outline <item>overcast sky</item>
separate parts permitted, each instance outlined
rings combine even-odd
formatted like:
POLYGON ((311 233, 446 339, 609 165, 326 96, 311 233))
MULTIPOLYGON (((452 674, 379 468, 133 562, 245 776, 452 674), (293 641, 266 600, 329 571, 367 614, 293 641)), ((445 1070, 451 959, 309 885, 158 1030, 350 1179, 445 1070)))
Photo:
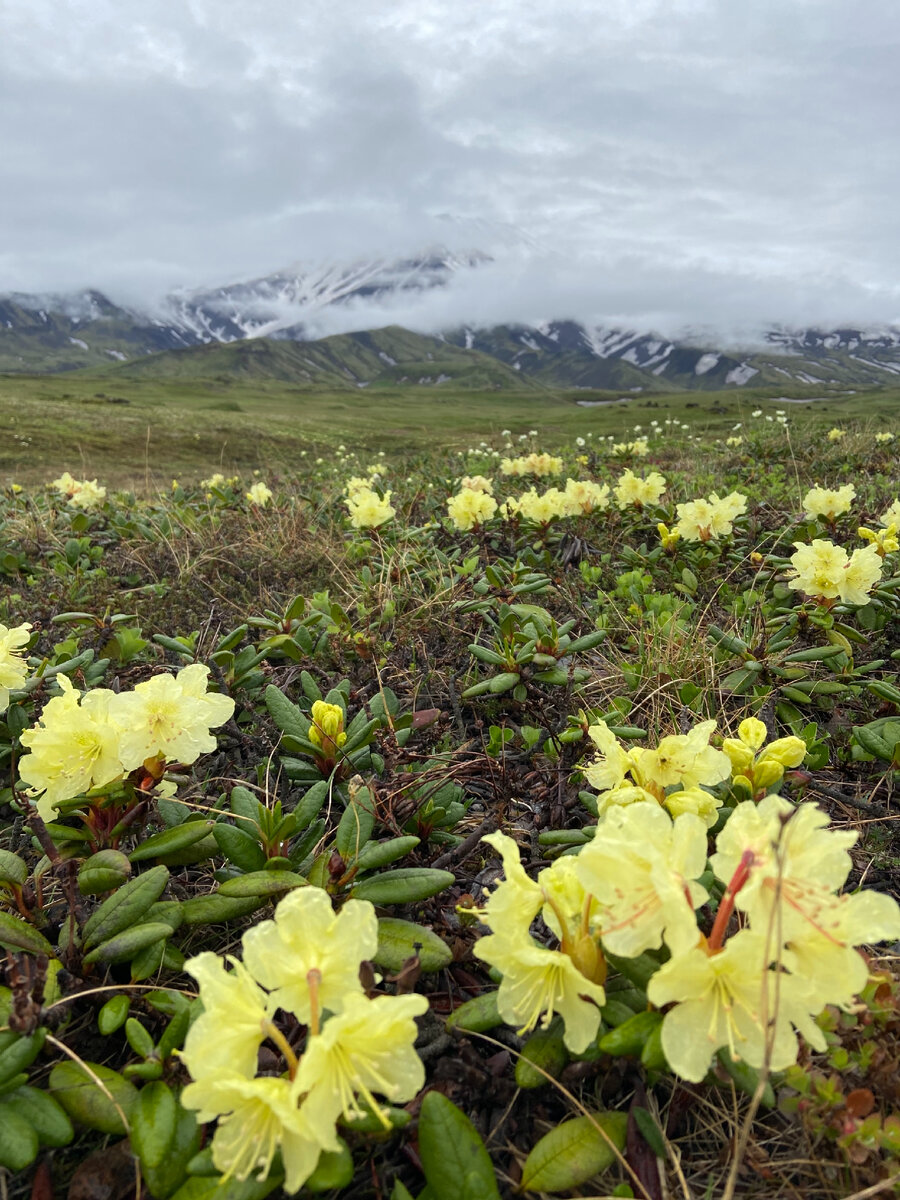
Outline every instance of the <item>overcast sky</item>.
POLYGON ((268 273, 293 262, 409 252, 437 242, 492 250, 498 265, 431 304, 432 320, 452 319, 473 305, 482 320, 572 316, 621 319, 632 323, 748 326, 756 322, 886 322, 900 319, 900 69, 900 5, 894 0, 283 0, 0 0, 0 292, 100 287, 119 299, 149 300, 176 286, 199 287, 268 273))

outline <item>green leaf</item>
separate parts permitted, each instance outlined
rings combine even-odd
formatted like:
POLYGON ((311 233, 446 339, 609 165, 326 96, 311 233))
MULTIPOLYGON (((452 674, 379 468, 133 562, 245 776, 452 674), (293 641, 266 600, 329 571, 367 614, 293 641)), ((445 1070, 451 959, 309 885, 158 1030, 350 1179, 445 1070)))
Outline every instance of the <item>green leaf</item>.
POLYGON ((165 1200, 183 1183, 188 1172, 188 1165, 198 1152, 202 1137, 202 1130, 197 1124, 194 1113, 177 1104, 174 1134, 170 1142, 167 1154, 158 1166, 152 1167, 141 1163, 144 1176, 151 1195, 158 1200, 165 1200))
POLYGON ((497 990, 492 990, 463 1003, 455 1009, 447 1019, 445 1024, 448 1030, 456 1029, 473 1032, 486 1032, 504 1022, 498 1010, 497 990))
POLYGON ((401 969, 405 961, 414 954, 418 953, 422 970, 426 972, 436 972, 447 966, 452 960, 452 950, 437 934, 414 923, 394 918, 380 918, 378 922, 378 945, 373 960, 382 970, 395 973, 401 969))
POLYGON ((86 948, 91 948, 135 924, 159 898, 166 886, 169 878, 169 870, 164 866, 157 866, 130 880, 105 901, 87 921, 83 930, 83 941, 86 948))
POLYGON ((288 870, 267 870, 263 869, 230 879, 221 884, 217 895, 227 897, 266 897, 280 894, 299 886, 305 886, 308 882, 305 877, 288 870))
POLYGON ((38 1134, 25 1116, 4 1105, 0 1119, 0 1165, 13 1171, 22 1171, 34 1161, 38 1154, 39 1144, 38 1134))
POLYGON ((651 1112, 639 1106, 634 1106, 631 1110, 641 1134, 651 1149, 658 1158, 665 1160, 667 1156, 664 1138, 661 1130, 651 1112))
POLYGON ((96 962, 116 963, 128 961, 149 946, 168 938, 172 932, 170 924, 162 922, 153 922, 145 924, 139 924, 106 940, 92 950, 84 959, 85 964, 96 962))
POLYGON ((54 1065, 49 1078, 50 1090, 69 1116, 78 1123, 106 1134, 124 1136, 126 1129, 120 1110, 127 1121, 138 1097, 137 1089, 114 1070, 96 1063, 86 1063, 85 1067, 102 1082, 105 1092, 80 1065, 69 1060, 54 1065))
POLYGON ((272 1172, 265 1180, 259 1181, 252 1177, 242 1182, 232 1178, 224 1182, 220 1176, 191 1176, 171 1195, 171 1200, 262 1200, 282 1184, 283 1178, 278 1172, 272 1172))
POLYGON ((349 1149, 342 1139, 338 1138, 339 1147, 338 1151, 322 1151, 314 1171, 305 1182, 305 1190, 314 1193, 341 1189, 349 1185, 353 1178, 354 1166, 349 1149))
POLYGON ((249 872, 262 870, 265 866, 265 854, 257 838, 251 834, 249 830, 220 822, 213 827, 213 835, 218 847, 225 857, 242 871, 249 872))
POLYGON ((144 1026, 136 1018, 130 1017, 126 1020, 125 1027, 126 1038, 134 1053, 145 1059, 153 1055, 155 1048, 154 1040, 144 1026))
POLYGON ((175 1134, 178 1106, 174 1095, 166 1084, 160 1081, 147 1084, 141 1089, 130 1116, 131 1144, 141 1162, 142 1169, 158 1167, 166 1158, 175 1134))
POLYGON ((336 834, 335 842, 337 850, 345 862, 353 862, 370 838, 375 824, 376 810, 375 801, 370 790, 364 786, 354 794, 343 812, 336 834))
POLYGON ((408 835, 391 839, 383 842, 368 842, 362 849, 356 859, 356 865, 361 872, 376 869, 387 865, 405 856, 421 842, 417 836, 408 835))
POLYGON ((566 1121, 540 1139, 527 1158, 521 1180, 521 1189, 555 1193, 568 1191, 585 1182, 609 1167, 616 1159, 614 1147, 620 1151, 624 1148, 627 1128, 627 1114, 616 1112, 603 1112, 566 1121))
POLYGON ((31 1086, 22 1086, 4 1095, 2 1099, 3 1108, 0 1112, 0 1125, 4 1124, 10 1110, 25 1118, 37 1134, 41 1145, 56 1148, 69 1144, 74 1136, 74 1131, 70 1120, 65 1111, 58 1102, 45 1091, 31 1086))
POLYGON ((193 925, 222 922, 250 914, 265 903, 265 899, 257 896, 249 897, 232 897, 213 894, 213 895, 193 897, 183 902, 182 909, 185 925, 193 925))
POLYGON ((309 723, 297 706, 290 702, 281 690, 273 685, 269 685, 266 690, 265 701, 269 713, 276 725, 282 733, 305 739, 309 730, 309 723))
POLYGON ((128 1017, 130 1006, 130 998, 124 994, 119 994, 110 998, 99 1011, 97 1020, 99 1032, 104 1036, 108 1036, 123 1026, 128 1017))
POLYGON ((24 860, 17 855, 7 850, 0 850, 0 883, 6 883, 21 887, 26 881, 28 874, 28 869, 24 860))
POLYGON ((134 863, 170 855, 186 849, 208 836, 213 829, 213 822, 199 821, 191 821, 174 827, 166 829, 152 835, 140 844, 129 856, 130 861, 134 863))
POLYGON ((526 1041, 515 1067, 515 1081, 519 1088, 537 1088, 549 1082, 548 1077, 555 1078, 559 1076, 569 1059, 561 1034, 562 1023, 557 1020, 546 1030, 538 1030, 531 1034, 526 1041))
POLYGON ((46 1039, 46 1029, 39 1029, 35 1034, 27 1036, 10 1033, 3 1038, 3 1047, 0 1051, 0 1084, 5 1084, 31 1065, 40 1051, 46 1039))
POLYGON ((0 911, 0 946, 20 950, 24 950, 36 955, 46 955, 50 958, 54 953, 53 948, 44 936, 25 921, 4 912, 0 911))
POLYGON ((429 1188, 437 1200, 500 1200, 492 1162, 477 1131, 465 1114, 438 1091, 429 1091, 423 1100, 419 1122, 419 1152, 429 1188))
POLYGON ((368 900, 376 905, 409 903, 425 899, 437 894, 452 884, 456 878, 452 872, 426 868, 407 868, 383 873, 362 881, 352 889, 350 895, 355 898, 368 900))
POLYGON ((85 861, 79 869, 77 878, 79 890, 83 895, 93 895, 112 890, 124 884, 131 876, 131 864, 127 856, 117 850, 107 849, 94 854, 85 861))

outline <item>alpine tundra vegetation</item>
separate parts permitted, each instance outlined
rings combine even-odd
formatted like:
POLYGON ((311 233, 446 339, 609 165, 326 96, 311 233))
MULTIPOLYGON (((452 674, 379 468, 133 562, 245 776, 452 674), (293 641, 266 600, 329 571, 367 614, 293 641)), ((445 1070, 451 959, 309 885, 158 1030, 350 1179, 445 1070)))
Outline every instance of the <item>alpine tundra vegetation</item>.
MULTIPOLYGON (((254 414, 211 408, 200 391, 175 429, 115 406, 106 444, 49 458, 37 408, 75 429, 98 383, 72 377, 64 398, 52 384, 21 379, 16 466, 0 490, 0 1128, 0 1180, 6 1197, 148 1196, 157 1200, 260 1200, 267 1195, 487 1200, 512 1195, 844 1198, 894 1194, 900 1184, 900 919, 895 789, 900 773, 900 483, 886 401, 785 411, 771 395, 689 412, 679 395, 585 411, 561 395, 516 411, 499 393, 419 407, 417 436, 400 392, 378 401, 380 429, 399 419, 394 442, 325 393, 307 401, 263 388, 254 414)), ((126 401, 150 403, 137 383, 126 401)))

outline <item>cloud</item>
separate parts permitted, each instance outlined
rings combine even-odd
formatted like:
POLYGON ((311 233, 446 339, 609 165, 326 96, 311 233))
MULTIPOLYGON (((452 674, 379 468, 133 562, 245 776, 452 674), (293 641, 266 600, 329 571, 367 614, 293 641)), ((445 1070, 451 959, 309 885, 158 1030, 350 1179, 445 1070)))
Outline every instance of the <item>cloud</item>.
POLYGON ((221 284, 298 262, 411 252, 436 242, 493 249, 512 240, 495 266, 396 311, 396 320, 421 328, 441 319, 480 321, 599 315, 666 328, 691 324, 749 330, 761 322, 889 321, 897 317, 900 249, 894 221, 900 174, 894 118, 900 97, 895 61, 900 12, 891 0, 787 0, 607 0, 601 7, 578 0, 393 0, 269 1, 170 0, 6 0, 0 20, 0 106, 4 123, 0 208, 0 290, 44 291, 96 286, 132 303, 147 302, 173 287, 221 284))

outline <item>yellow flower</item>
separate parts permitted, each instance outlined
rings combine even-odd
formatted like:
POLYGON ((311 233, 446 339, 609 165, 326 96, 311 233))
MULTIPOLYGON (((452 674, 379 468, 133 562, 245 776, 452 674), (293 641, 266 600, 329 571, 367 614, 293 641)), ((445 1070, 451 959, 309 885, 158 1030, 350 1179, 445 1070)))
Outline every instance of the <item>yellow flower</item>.
POLYGON ((668 526, 663 523, 657 523, 657 529, 660 536, 662 548, 668 553, 674 553, 681 535, 677 527, 674 527, 670 530, 668 526))
POLYGON ((716 726, 715 720, 697 724, 687 735, 670 735, 662 739, 655 749, 643 748, 632 751, 632 759, 638 769, 640 785, 647 787, 650 783, 661 789, 677 786, 691 788, 699 785, 712 786, 730 777, 730 762, 725 754, 709 745, 709 739, 716 726))
POLYGON ((708 542, 713 536, 712 529, 715 513, 713 506, 705 498, 689 502, 675 505, 678 519, 675 530, 686 542, 708 542))
POLYGON ((313 703, 311 711, 311 722, 308 739, 321 749, 323 757, 331 761, 335 758, 339 749, 346 743, 347 735, 344 729, 344 710, 339 706, 319 700, 313 703))
POLYGON ((612 953, 631 958, 662 945, 663 937, 673 954, 681 954, 697 944, 700 936, 693 911, 707 899, 707 891, 696 881, 706 866, 707 836, 705 822, 689 812, 672 820, 657 804, 639 804, 608 809, 593 838, 575 858, 575 871, 585 891, 597 899, 602 911, 601 942, 612 953))
MULTIPOLYGON (((293 1086, 288 1079, 275 1077, 246 1078, 233 1073, 221 1073, 187 1084, 180 1096, 181 1105, 190 1110, 197 1110, 198 1122, 218 1121, 212 1141, 213 1163, 226 1180, 232 1178, 244 1182, 254 1171, 258 1180, 265 1180, 279 1148, 285 1173, 284 1188, 289 1193, 297 1192, 315 1169, 324 1146, 314 1131, 308 1114, 296 1105, 293 1086)), ((336 1143, 333 1127, 330 1142, 336 1143)))
POLYGON ((540 477, 561 474, 563 469, 562 458, 545 454, 532 453, 523 457, 501 459, 500 468, 502 474, 518 476, 533 475, 540 477))
POLYGON ((887 526, 893 524, 900 528, 900 499, 895 499, 880 517, 881 524, 887 526))
POLYGON ((349 1119, 363 1115, 366 1110, 356 1098, 361 1096, 371 1111, 380 1112, 375 1092, 394 1102, 411 1100, 425 1083, 424 1065, 413 1047, 418 1033, 414 1018, 428 1010, 428 1000, 422 995, 382 996, 370 999, 360 992, 345 996, 341 1012, 326 1021, 320 1033, 309 1038, 294 1083, 295 1094, 306 1094, 300 1110, 321 1145, 335 1140, 334 1123, 339 1116, 349 1119))
POLYGON ((198 982, 203 1011, 190 1027, 180 1056, 194 1080, 223 1072, 251 1077, 256 1073, 259 1047, 267 1035, 267 1026, 276 1006, 255 982, 244 965, 232 956, 228 958, 234 970, 226 970, 225 961, 217 954, 207 951, 187 960, 184 969, 198 982))
POLYGON ((249 489, 245 494, 245 498, 252 504, 258 507, 266 507, 274 494, 264 482, 260 481, 251 485, 249 489))
POLYGON ((345 503, 349 514, 352 527, 358 529, 378 527, 396 516, 396 511, 390 504, 392 492, 386 491, 383 498, 369 488, 359 488, 347 497, 345 503))
POLYGON ((581 765, 581 769, 587 782, 599 791, 605 791, 620 787, 624 782, 633 764, 628 754, 608 727, 605 721, 600 720, 588 728, 588 735, 600 752, 600 756, 589 763, 581 765))
POLYGON ((835 490, 816 486, 810 489, 806 494, 803 500, 803 504, 806 515, 811 518, 821 517, 831 523, 839 516, 849 511, 856 494, 854 485, 849 484, 835 490))
POLYGON ((506 835, 497 832, 482 839, 502 854, 505 878, 491 894, 481 916, 492 932, 473 948, 476 956, 498 968, 503 974, 497 1001, 504 1021, 521 1026, 522 1033, 532 1030, 540 1019, 545 1029, 557 1012, 564 1018, 564 1042, 574 1053, 582 1052, 596 1035, 600 1020, 597 1006, 606 1002, 604 989, 605 963, 596 945, 599 907, 583 889, 572 858, 562 858, 540 872, 536 883, 522 869, 517 844, 506 835), (559 949, 549 949, 536 943, 528 931, 538 912, 560 943, 559 949))
POLYGON ((68 471, 64 471, 57 479, 51 482, 50 486, 56 489, 59 493, 68 497, 72 497, 81 486, 68 471))
POLYGON ((192 664, 183 668, 177 675, 159 674, 136 686, 133 692, 119 694, 110 705, 110 719, 116 723, 119 735, 119 751, 124 769, 129 772, 149 760, 156 758, 190 765, 202 754, 215 750, 217 743, 209 728, 224 724, 233 714, 235 705, 231 697, 207 692, 209 669, 201 664, 192 664))
POLYGON ((39 814, 45 821, 53 818, 53 809, 62 801, 79 796, 95 787, 101 787, 123 775, 118 731, 110 719, 110 706, 119 699, 109 690, 95 689, 80 697, 67 677, 60 674, 58 682, 63 694, 52 698, 46 703, 36 726, 22 733, 20 741, 31 752, 19 760, 19 775, 33 793, 44 792, 37 804, 39 814))
POLYGON ((5 712, 9 705, 10 691, 17 689, 24 683, 28 673, 28 666, 21 652, 30 639, 31 623, 25 623, 11 629, 0 622, 0 713, 5 712))
POLYGON ((877 444, 886 444, 892 442, 894 439, 894 434, 890 432, 879 432, 875 434, 875 440, 877 444))
POLYGON ((793 736, 775 740, 763 749, 764 742, 768 734, 763 722, 751 717, 741 722, 737 739, 729 738, 724 739, 722 748, 731 762, 733 780, 742 781, 756 798, 782 779, 785 769, 799 766, 805 757, 807 750, 806 744, 802 739, 793 736))
POLYGON ((640 509, 659 500, 666 488, 665 478, 659 472, 651 472, 645 479, 635 476, 631 469, 627 468, 617 482, 614 493, 619 509, 623 510, 630 506, 640 509))
POLYGON ((862 606, 869 603, 869 593, 881 576, 883 564, 874 544, 855 550, 849 558, 844 549, 824 539, 814 539, 811 545, 795 541, 796 553, 790 558, 795 575, 788 580, 788 586, 818 600, 828 600, 838 598, 843 602, 862 606))
POLYGON ((609 508, 609 484, 598 485, 592 481, 581 481, 569 478, 567 479, 564 493, 567 500, 567 515, 589 514, 594 511, 603 510, 609 508))
POLYGON ((243 935, 244 962, 254 978, 271 992, 274 1005, 292 1013, 303 1023, 310 1023, 315 1013, 341 1011, 349 997, 362 991, 359 975, 360 962, 375 956, 378 941, 377 921, 373 906, 366 901, 349 900, 336 915, 330 897, 318 887, 295 889, 278 904, 274 919, 257 924, 243 935), (314 972, 315 976, 311 987, 310 977, 314 972))
POLYGON ((96 478, 92 480, 86 480, 77 484, 76 490, 69 500, 70 505, 87 510, 93 509, 102 506, 107 494, 106 487, 98 486, 96 478))
POLYGON ((201 481, 200 486, 209 489, 216 488, 220 489, 226 485, 226 480, 223 474, 219 472, 216 472, 208 478, 201 481))
POLYGON ((879 557, 884 558, 886 554, 900 549, 900 541, 897 537, 898 525, 891 522, 885 529, 874 531, 866 527, 859 527, 857 533, 862 539, 874 545, 879 557))
POLYGON ((494 516, 498 506, 496 500, 487 492, 464 487, 459 493, 449 498, 447 502, 448 514, 455 528, 462 531, 467 531, 482 524, 494 516))
POLYGON ((730 448, 736 448, 742 445, 744 440, 742 436, 732 436, 726 439, 726 446, 730 448))
POLYGON ((846 434, 846 431, 836 427, 834 427, 827 432, 827 439, 832 442, 837 442, 844 438, 846 434))
POLYGON ((493 495, 493 484, 491 479, 481 475, 463 477, 460 483, 461 489, 467 489, 493 495))
MULTIPOLYGON (((771 1042, 769 1068, 779 1071, 796 1061, 798 1046, 789 1015, 804 1013, 804 988, 794 977, 782 976, 778 981, 776 1005, 776 978, 768 968, 765 937, 744 929, 729 939, 722 951, 710 955, 700 946, 674 956, 653 975, 646 990, 649 1001, 659 1007, 674 1001, 676 1005, 665 1014, 662 1026, 662 1045, 668 1063, 681 1078, 697 1083, 706 1075, 713 1053, 722 1046, 728 1047, 732 1057, 759 1068, 767 1058, 767 1040, 771 1042)), ((804 1035, 813 1022, 803 1020, 804 1035)))

